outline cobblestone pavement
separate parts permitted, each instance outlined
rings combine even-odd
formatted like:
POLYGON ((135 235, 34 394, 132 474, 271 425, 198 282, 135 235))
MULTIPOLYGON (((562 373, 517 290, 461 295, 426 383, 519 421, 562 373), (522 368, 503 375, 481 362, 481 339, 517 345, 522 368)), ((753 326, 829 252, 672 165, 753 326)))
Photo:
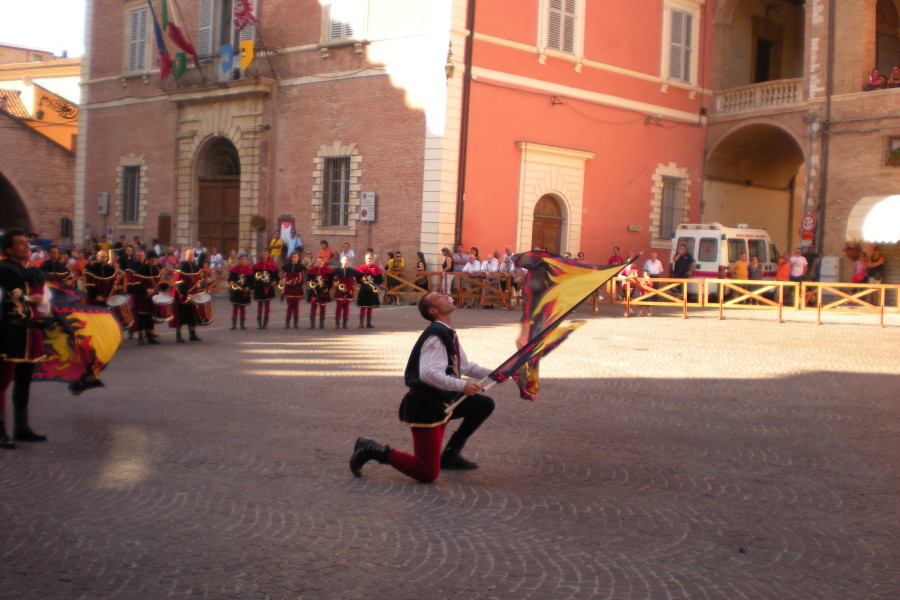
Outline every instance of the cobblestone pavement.
MULTIPOLYGON (((536 403, 522 402, 511 383, 491 389, 498 408, 465 450, 482 468, 472 472, 444 472, 434 485, 417 484, 386 466, 369 462, 360 480, 352 477, 346 465, 354 439, 363 434, 407 451, 412 442, 396 418, 405 361, 423 323, 413 306, 378 309, 373 330, 346 330, 284 330, 278 303, 269 330, 228 331, 227 304, 218 299, 216 323, 199 331, 205 341, 177 346, 168 330, 160 348, 125 344, 103 377, 107 387, 71 398, 58 383, 33 386, 33 423, 50 441, 0 452, 0 599, 242 598, 353 599, 889 599, 900 598, 898 448, 900 322, 894 314, 881 329, 875 316, 833 316, 822 326, 802 314, 778 325, 771 313, 731 314, 721 322, 710 312, 623 319, 620 307, 605 307, 542 364, 542 396, 536 403)), ((468 354, 481 364, 498 364, 513 351, 517 315, 505 311, 459 310, 455 321, 468 354)))

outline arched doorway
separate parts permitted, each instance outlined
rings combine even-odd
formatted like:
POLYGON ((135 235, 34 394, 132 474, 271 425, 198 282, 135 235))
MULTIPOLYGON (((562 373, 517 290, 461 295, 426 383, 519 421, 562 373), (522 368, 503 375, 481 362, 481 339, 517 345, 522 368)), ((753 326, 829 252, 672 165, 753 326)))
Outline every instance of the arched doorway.
POLYGON ((16 227, 24 229, 27 233, 33 231, 32 224, 27 208, 16 190, 8 180, 0 172, 0 228, 9 229, 16 227))
POLYGON ((562 244, 562 230, 564 219, 562 209, 557 199, 553 196, 548 194, 541 197, 535 206, 533 220, 531 248, 546 248, 548 252, 559 254, 562 244))
POLYGON ((226 257, 231 249, 239 249, 240 197, 240 162, 237 150, 229 139, 218 137, 210 141, 201 160, 198 172, 199 193, 198 206, 198 238, 204 246, 210 248, 215 247, 226 257))

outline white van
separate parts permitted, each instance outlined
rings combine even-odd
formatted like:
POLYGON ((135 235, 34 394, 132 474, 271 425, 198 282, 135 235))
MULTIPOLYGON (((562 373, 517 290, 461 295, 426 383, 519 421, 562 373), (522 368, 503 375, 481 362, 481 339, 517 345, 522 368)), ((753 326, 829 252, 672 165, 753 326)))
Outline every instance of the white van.
MULTIPOLYGON (((742 253, 747 253, 748 260, 757 255, 762 266, 762 276, 764 280, 774 280, 777 270, 777 263, 780 256, 774 243, 765 229, 752 229, 743 224, 733 227, 727 227, 718 222, 708 224, 680 224, 672 237, 670 264, 681 245, 685 245, 689 254, 695 258, 693 278, 727 278, 729 265, 739 259, 742 253)), ((710 293, 717 293, 717 286, 710 286, 710 293)))

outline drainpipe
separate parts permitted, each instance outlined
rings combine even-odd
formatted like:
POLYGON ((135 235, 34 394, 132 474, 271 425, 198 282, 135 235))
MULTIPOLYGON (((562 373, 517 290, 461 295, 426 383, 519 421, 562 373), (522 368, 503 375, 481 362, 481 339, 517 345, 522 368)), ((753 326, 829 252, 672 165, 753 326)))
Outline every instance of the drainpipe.
POLYGON ((472 74, 472 62, 476 0, 467 0, 466 28, 468 32, 465 44, 465 63, 462 93, 462 99, 459 150, 459 162, 457 186, 456 215, 454 233, 454 245, 462 244, 462 224, 464 205, 466 177, 468 131, 472 74))
POLYGON ((828 187, 830 143, 830 129, 832 114, 832 104, 834 68, 834 58, 836 6, 836 0, 829 0, 828 37, 829 38, 825 88, 826 100, 824 121, 822 125, 822 150, 821 177, 817 221, 821 232, 816 237, 815 249, 821 253, 824 246, 823 242, 826 219, 826 204, 828 187))

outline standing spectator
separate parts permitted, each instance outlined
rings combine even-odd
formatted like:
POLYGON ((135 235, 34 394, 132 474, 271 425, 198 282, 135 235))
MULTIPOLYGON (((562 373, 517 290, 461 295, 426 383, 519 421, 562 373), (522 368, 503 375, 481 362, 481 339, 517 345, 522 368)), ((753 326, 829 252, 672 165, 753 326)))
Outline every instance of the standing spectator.
POLYGON ((482 261, 482 271, 484 274, 485 285, 482 289, 482 295, 481 306, 485 309, 494 309, 493 301, 489 297, 499 295, 499 289, 497 276, 500 266, 499 258, 500 254, 496 249, 492 255, 482 261))
POLYGON ((741 253, 739 259, 730 265, 729 269, 729 273, 732 279, 743 280, 748 279, 748 270, 747 253, 741 253))
POLYGON ((239 259, 237 255, 237 250, 232 249, 229 254, 227 261, 227 267, 230 269, 235 266, 239 265, 239 259))
POLYGON ((852 283, 865 283, 867 279, 867 265, 868 261, 865 252, 860 252, 859 255, 854 263, 854 273, 851 280, 852 283))
POLYGON ((693 273, 695 261, 691 254, 687 252, 687 247, 682 243, 673 259, 672 273, 674 278, 686 279, 691 277, 693 273))
MULTIPOLYGON (((748 274, 747 279, 755 281, 759 281, 762 280, 762 265, 760 264, 758 256, 753 256, 750 260, 748 267, 748 274)), ((755 305, 759 303, 755 298, 751 298, 750 304, 755 305)), ((760 286, 755 286, 750 289, 755 292, 760 286)))
MULTIPOLYGON (((417 251, 417 259, 415 268, 418 273, 422 273, 422 275, 417 278, 415 282, 416 286, 422 289, 427 293, 429 290, 429 283, 427 275, 423 274, 428 271, 423 251, 417 251)), ((414 299, 410 304, 415 304, 417 303, 414 299)))
POLYGON ((441 250, 442 255, 441 276, 441 284, 440 289, 441 293, 449 295, 452 291, 453 273, 453 258, 449 248, 443 247, 441 250))
MULTIPOLYGON (((662 276, 664 268, 662 263, 658 258, 658 254, 655 252, 651 252, 650 257, 645 261, 643 269, 647 277, 652 278, 658 278, 662 276)), ((583 253, 579 253, 579 260, 583 260, 583 253)))
POLYGON ((795 254, 789 259, 790 267, 790 280, 794 282, 802 282, 809 266, 807 260, 802 254, 802 249, 798 247, 795 250, 795 254))
POLYGON ((158 239, 154 238, 152 240, 152 250, 156 253, 158 257, 164 256, 164 250, 158 239))
POLYGON ((347 265, 348 268, 353 268, 355 265, 355 253, 348 242, 344 242, 342 245, 342 249, 339 256, 342 266, 344 257, 348 258, 347 265))
POLYGON ((463 285, 465 302, 464 308, 476 308, 474 299, 470 296, 470 289, 473 290, 471 294, 475 295, 474 288, 477 288, 481 278, 482 268, 481 263, 477 258, 477 248, 475 252, 468 254, 467 262, 462 271, 469 279, 469 281, 463 281, 463 285))
POLYGON ((208 257, 208 251, 206 247, 202 243, 200 240, 197 240, 193 249, 194 262, 198 267, 202 267, 206 261, 208 257))
POLYGON ((329 247, 327 240, 320 240, 320 248, 315 258, 322 258, 325 264, 327 265, 336 259, 336 254, 334 250, 329 247))
POLYGON ((134 237, 133 235, 133 241, 132 245, 137 251, 137 249, 146 250, 146 246, 141 240, 139 235, 135 235, 134 237))
MULTIPOLYGON (((790 271, 791 267, 789 254, 785 251, 779 259, 775 280, 785 282, 790 281, 790 271)), ((789 304, 792 297, 792 291, 790 287, 783 286, 783 304, 789 304)))
POLYGON ((620 253, 620 248, 617 246, 613 247, 613 252, 612 256, 608 260, 608 265, 622 264, 625 259, 620 253))
MULTIPOLYGON (((453 272, 461 272, 468 262, 468 254, 464 252, 462 244, 456 244, 456 251, 452 254, 453 264, 453 272)), ((457 279, 457 288, 461 291, 465 288, 463 279, 457 279)))
POLYGON ((209 268, 217 273, 224 265, 224 260, 222 254, 217 251, 219 250, 215 247, 212 247, 209 254, 209 268))
POLYGON ((242 256, 246 256, 250 261, 251 253, 251 244, 247 241, 237 253, 237 258, 240 258, 242 256))
POLYGON ((882 284, 884 277, 885 260, 883 255, 881 254, 879 246, 875 245, 872 249, 871 254, 866 264, 868 280, 868 283, 873 284, 882 284))
POLYGON ((285 244, 281 236, 280 229, 276 228, 268 246, 268 251, 273 263, 280 264, 285 244))
POLYGON ((286 242, 284 251, 286 257, 290 257, 295 252, 301 255, 304 247, 302 239, 299 235, 297 235, 296 229, 292 228, 291 231, 290 236, 286 242))
MULTIPOLYGON (((397 271, 405 269, 405 262, 399 250, 394 252, 392 257, 388 262, 387 269, 390 271, 397 271)), ((388 286, 391 287, 402 285, 402 278, 388 277, 388 286)), ((393 294, 390 296, 391 300, 391 304, 397 305, 401 305, 400 294, 393 294)))

